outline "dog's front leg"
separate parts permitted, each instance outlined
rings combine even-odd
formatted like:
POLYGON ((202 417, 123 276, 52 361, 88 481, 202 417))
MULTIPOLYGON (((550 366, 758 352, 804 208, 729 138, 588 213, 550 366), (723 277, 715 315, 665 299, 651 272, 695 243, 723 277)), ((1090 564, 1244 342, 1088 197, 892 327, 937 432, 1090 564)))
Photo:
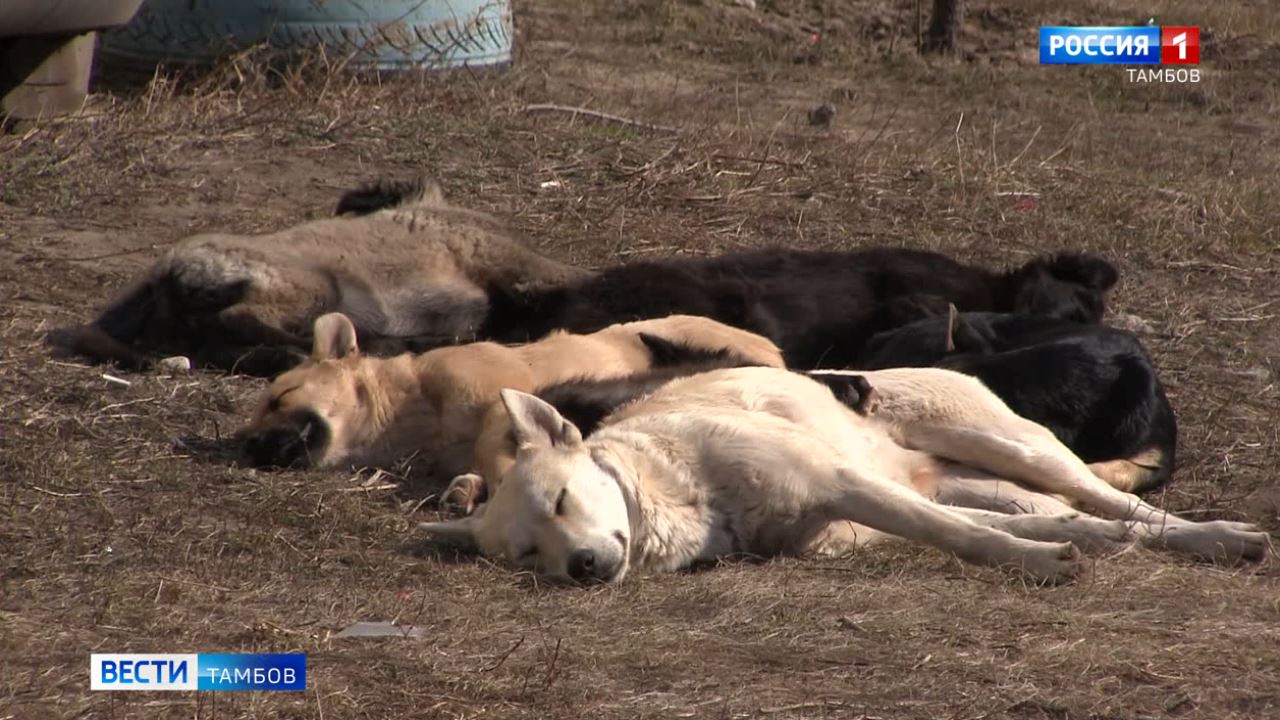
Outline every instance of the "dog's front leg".
POLYGON ((1079 554, 1070 543, 1055 543, 1021 539, 1002 531, 979 525, 945 507, 935 504, 909 489, 886 479, 870 477, 852 468, 836 468, 836 496, 831 499, 831 518, 848 520, 910 540, 923 543, 954 554, 968 562, 990 566, 1011 566, 1019 568, 1035 579, 1048 582, 1062 582, 1074 578, 1079 569, 1079 554))

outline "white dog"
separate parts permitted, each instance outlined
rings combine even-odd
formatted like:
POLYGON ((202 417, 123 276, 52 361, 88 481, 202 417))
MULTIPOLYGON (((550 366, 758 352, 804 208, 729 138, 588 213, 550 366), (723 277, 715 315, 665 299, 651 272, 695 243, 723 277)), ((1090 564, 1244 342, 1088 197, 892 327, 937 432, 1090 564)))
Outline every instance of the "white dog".
MULTIPOLYGON (((1080 552, 1118 547, 1132 541, 1224 563, 1261 559, 1269 546, 1269 536, 1246 524, 1220 521, 1197 523, 1177 518, 1101 481, 1043 427, 1017 416, 976 379, 941 369, 901 369, 859 373, 875 388, 879 405, 866 417, 840 404, 826 386, 804 376, 771 367, 714 371, 678 380, 619 411, 587 440, 549 404, 527 394, 506 389, 502 394, 519 446, 515 463, 482 511, 468 518, 423 525, 437 539, 461 543, 559 580, 620 581, 631 569, 671 571, 738 552, 759 555, 843 550, 887 535, 925 543, 977 564, 1018 568, 1036 580, 1059 583, 1078 573, 1080 552), (1074 513, 1006 515, 998 491, 1009 480, 1086 506, 1109 520, 1074 513), (983 508, 948 507, 930 499, 934 495, 983 508)), ((1066 508, 1046 495, 1041 503, 1022 504, 1022 510, 1066 508)))

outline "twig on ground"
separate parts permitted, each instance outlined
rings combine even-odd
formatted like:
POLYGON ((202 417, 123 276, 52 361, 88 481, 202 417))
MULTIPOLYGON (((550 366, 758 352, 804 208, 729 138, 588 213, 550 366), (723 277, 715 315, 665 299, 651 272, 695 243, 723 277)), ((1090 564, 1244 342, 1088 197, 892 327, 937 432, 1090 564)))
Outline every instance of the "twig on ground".
POLYGON ((646 129, 659 132, 675 133, 679 130, 673 127, 658 125, 585 108, 552 104, 532 104, 524 107, 523 112, 558 112, 569 113, 576 116, 580 115, 618 124, 646 129))
POLYGON ((71 498, 82 497, 86 495, 85 493, 70 493, 48 490, 31 484, 30 488, 41 493, 60 498, 71 498))
POLYGON ((554 650, 544 682, 544 690, 549 689, 556 678, 556 667, 561 648, 563 638, 557 638, 554 650))
POLYGON ((787 167, 803 167, 806 165, 802 162, 768 158, 768 157, 761 158, 721 153, 717 153, 712 156, 717 159, 726 160, 733 160, 746 162, 757 163, 764 165, 775 165, 787 167))
POLYGON ((518 640, 491 665, 481 668, 480 672, 485 673, 493 671, 501 667, 512 654, 522 645, 525 640, 525 636, 523 634, 518 640))

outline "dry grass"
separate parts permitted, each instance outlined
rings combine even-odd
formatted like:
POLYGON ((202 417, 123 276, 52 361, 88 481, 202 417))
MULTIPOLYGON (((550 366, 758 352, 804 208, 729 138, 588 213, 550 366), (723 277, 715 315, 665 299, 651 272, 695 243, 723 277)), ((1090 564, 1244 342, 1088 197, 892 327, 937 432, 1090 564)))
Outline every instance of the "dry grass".
POLYGON ((436 173, 454 197, 509 218, 546 252, 579 263, 767 245, 850 247, 881 243, 938 249, 969 259, 1005 264, 1052 247, 1088 247, 1116 257, 1124 272, 1115 313, 1140 317, 1182 423, 1181 470, 1162 503, 1193 515, 1250 519, 1280 532, 1277 371, 1277 148, 1276 11, 1257 3, 1056 3, 972 3, 968 59, 936 65, 913 56, 914 2, 764 0, 757 14, 719 1, 518 4, 520 45, 512 72, 435 78, 349 77, 317 57, 301 70, 276 71, 251 52, 212 73, 107 87, 84 115, 0 137, 0 548, 0 717, 501 717, 1264 718, 1280 709, 1280 609, 1276 567, 1228 573, 1138 552, 1099 561, 1087 579, 1068 587, 1035 590, 921 549, 882 550, 847 561, 746 563, 589 591, 546 588, 502 568, 423 550, 412 541, 424 494, 346 472, 258 474, 229 465, 223 439, 239 422, 259 384, 239 377, 128 375, 125 387, 88 368, 50 360, 39 341, 47 327, 86 317, 165 244, 198 230, 260 231, 329 212, 338 188, 382 174, 436 173), (1214 28, 1205 83, 1191 87, 1130 86, 1117 68, 1043 68, 1033 63, 1034 27, 1051 22, 1127 23, 1149 13, 1214 28), (306 651, 313 685, 306 694, 105 696, 86 692, 90 651, 306 651), (333 633, 355 620, 392 619, 424 628, 424 640, 335 640, 333 633), (527 107, 547 103, 589 108, 676 130, 656 131, 527 107), (806 111, 823 102, 837 107, 832 128, 810 128, 806 111))

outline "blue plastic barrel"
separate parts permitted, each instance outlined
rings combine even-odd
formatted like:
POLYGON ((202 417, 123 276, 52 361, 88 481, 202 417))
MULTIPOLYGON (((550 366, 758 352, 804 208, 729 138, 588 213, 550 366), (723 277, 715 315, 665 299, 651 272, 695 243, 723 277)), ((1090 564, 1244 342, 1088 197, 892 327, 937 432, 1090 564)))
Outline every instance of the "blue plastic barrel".
POLYGON ((206 64, 232 52, 263 43, 286 53, 320 48, 336 62, 346 61, 348 67, 399 70, 414 68, 437 69, 502 65, 510 62, 513 32, 510 0, 149 0, 129 24, 103 35, 102 53, 128 62, 206 64))

